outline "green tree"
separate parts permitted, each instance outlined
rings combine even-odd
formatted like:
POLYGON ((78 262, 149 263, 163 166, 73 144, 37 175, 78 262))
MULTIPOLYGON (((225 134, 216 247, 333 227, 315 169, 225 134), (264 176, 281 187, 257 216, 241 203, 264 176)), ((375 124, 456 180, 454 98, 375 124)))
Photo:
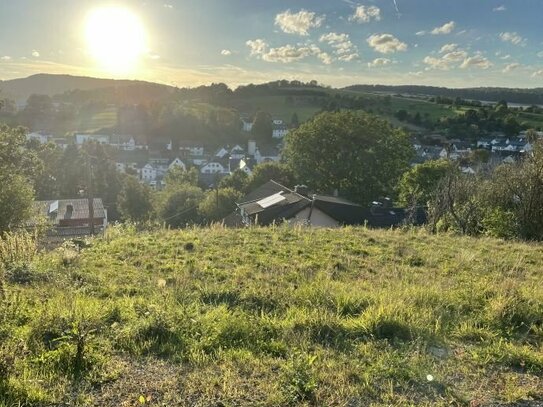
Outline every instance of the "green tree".
POLYGON ((291 120, 291 127, 294 128, 298 128, 300 124, 298 116, 296 112, 294 113, 293 114, 291 120))
POLYGON ((186 183, 179 185, 169 185, 158 195, 157 210, 159 218, 169 226, 179 228, 198 221, 198 207, 204 196, 203 191, 197 187, 186 183))
POLYGON ((258 111, 255 116, 251 132, 255 139, 260 142, 267 143, 271 141, 273 132, 272 119, 271 115, 269 113, 262 111, 258 111))
POLYGON ((249 175, 241 169, 238 169, 229 175, 221 179, 219 183, 219 188, 231 188, 242 193, 246 192, 249 180, 249 175))
POLYGON ((220 221, 229 214, 236 208, 236 204, 242 196, 240 192, 232 188, 221 188, 217 190, 211 190, 207 192, 203 200, 199 205, 198 211, 206 222, 220 221))
POLYGON ((249 177, 246 190, 250 191, 262 185, 271 180, 273 180, 287 187, 293 187, 295 182, 295 177, 291 168, 287 164, 276 162, 265 162, 254 167, 252 175, 249 177))
POLYGON ((164 182, 168 185, 180 185, 187 184, 195 186, 198 185, 198 181, 199 175, 198 170, 194 167, 187 171, 182 168, 183 167, 175 166, 173 168, 169 169, 165 176, 164 182))
POLYGON ((318 192, 327 193, 338 190, 341 195, 354 201, 365 204, 383 195, 392 193, 400 176, 407 170, 413 151, 407 134, 401 130, 393 128, 388 122, 373 115, 363 113, 342 112, 338 113, 322 113, 309 122, 304 123, 299 129, 293 131, 287 136, 284 156, 288 165, 293 171, 297 180, 318 192))
POLYGON ((31 183, 24 177, 18 174, 13 174, 3 173, 0 171, 0 226, 0 233, 9 230, 14 227, 20 226, 31 217, 34 192, 31 183))
POLYGON ((428 161, 422 164, 417 165, 413 167, 408 171, 404 173, 399 183, 398 188, 399 199, 402 204, 407 205, 427 205, 429 201, 433 198, 436 191, 439 186, 441 181, 447 174, 450 169, 451 165, 447 160, 435 160, 433 161, 428 161))
POLYGON ((121 190, 117 200, 117 206, 123 220, 138 222, 146 221, 150 219, 153 210, 151 191, 148 186, 140 183, 135 177, 127 176, 123 181, 121 190))
POLYGON ((4 126, 0 126, 0 232, 2 232, 21 225, 31 216, 31 211, 34 197, 33 184, 33 178, 40 163, 33 152, 26 149, 26 144, 25 133, 22 128, 14 129, 4 126))

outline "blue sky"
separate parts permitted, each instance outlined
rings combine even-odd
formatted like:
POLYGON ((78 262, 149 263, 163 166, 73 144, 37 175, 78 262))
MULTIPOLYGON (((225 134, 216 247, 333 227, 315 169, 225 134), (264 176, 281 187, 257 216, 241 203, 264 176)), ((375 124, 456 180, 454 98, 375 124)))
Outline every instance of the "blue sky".
POLYGON ((333 87, 359 83, 402 84, 422 84, 454 87, 485 86, 532 87, 543 86, 543 0, 344 0, 307 0, 293 1, 271 0, 38 0, 0 0, 0 79, 11 79, 41 72, 79 74, 103 77, 122 77, 148 80, 183 86, 193 86, 215 82, 224 82, 234 85, 280 79, 317 80, 333 87), (113 72, 100 66, 89 52, 84 33, 88 15, 94 10, 111 6, 120 7, 137 16, 146 33, 145 52, 140 55, 137 67, 126 72, 113 72))

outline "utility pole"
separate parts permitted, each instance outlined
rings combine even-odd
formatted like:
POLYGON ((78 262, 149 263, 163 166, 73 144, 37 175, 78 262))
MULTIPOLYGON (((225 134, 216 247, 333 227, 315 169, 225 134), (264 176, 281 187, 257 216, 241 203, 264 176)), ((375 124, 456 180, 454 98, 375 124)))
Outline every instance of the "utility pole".
POLYGON ((89 227, 90 235, 93 236, 95 231, 94 218, 94 196, 92 182, 92 176, 93 178, 92 169, 91 158, 89 154, 87 154, 87 173, 88 177, 87 182, 87 193, 88 201, 89 223, 89 227))

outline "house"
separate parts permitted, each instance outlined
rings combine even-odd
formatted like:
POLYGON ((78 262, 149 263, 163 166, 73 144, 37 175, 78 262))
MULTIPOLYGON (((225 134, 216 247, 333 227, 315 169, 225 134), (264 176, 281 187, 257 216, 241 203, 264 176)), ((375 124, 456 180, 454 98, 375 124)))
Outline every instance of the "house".
POLYGON ((171 161, 168 166, 168 170, 170 170, 176 167, 182 168, 184 172, 185 170, 186 172, 186 166, 182 160, 179 158, 177 157, 171 161))
POLYGON ((274 123, 272 127, 273 128, 272 137, 275 139, 282 139, 287 135, 289 131, 288 126, 282 123, 282 121, 281 120, 281 124, 275 124, 275 120, 274 123))
POLYGON ((257 225, 263 226, 278 223, 286 222, 291 225, 301 225, 315 227, 335 228, 348 225, 366 225, 370 227, 392 227, 401 225, 410 219, 415 224, 422 224, 425 220, 424 211, 418 210, 413 213, 402 208, 393 208, 390 203, 375 202, 371 209, 342 198, 333 196, 309 194, 306 187, 299 186, 292 190, 272 180, 253 191, 243 198, 241 202, 237 204, 238 209, 224 220, 225 224, 233 227, 257 225))
POLYGON ((88 142, 95 142, 99 144, 110 144, 110 136, 108 135, 104 135, 82 134, 77 134, 76 133, 75 138, 76 145, 80 146, 88 142))
POLYGON ((199 142, 185 141, 181 141, 179 147, 179 151, 183 153, 182 155, 186 157, 203 157, 205 153, 204 147, 203 145, 198 143, 199 142))
POLYGON ((245 132, 251 132, 253 127, 253 122, 249 121, 247 118, 243 118, 241 119, 242 123, 242 130, 245 132))
POLYGON ((237 145, 230 150, 230 158, 236 159, 240 159, 245 157, 245 151, 241 146, 237 145))
POLYGON ((278 148, 270 147, 257 147, 254 156, 256 162, 260 164, 260 163, 273 161, 275 162, 280 161, 281 157, 280 152, 278 148))
POLYGON ((215 161, 210 161, 212 162, 208 162, 200 167, 200 172, 203 174, 228 174, 229 170, 219 162, 215 161))
POLYGON ((226 148, 222 147, 215 152, 214 156, 217 158, 222 159, 228 156, 229 152, 226 148))
POLYGON ((27 141, 34 140, 38 141, 41 144, 47 144, 49 141, 54 136, 46 134, 42 132, 34 132, 32 133, 26 134, 26 139, 27 141))
POLYGON ((148 163, 142 167, 139 171, 140 177, 141 180, 147 183, 149 183, 156 180, 158 172, 156 167, 149 163, 148 163))
POLYGON ((33 206, 34 216, 28 226, 32 227, 40 223, 40 219, 45 219, 48 223, 50 227, 47 233, 48 240, 82 237, 90 235, 91 231, 90 224, 94 225, 94 233, 102 233, 106 228, 108 223, 107 216, 107 211, 104 206, 101 198, 95 198, 92 205, 93 213, 92 220, 89 211, 89 199, 76 199, 53 200, 47 201, 36 201, 33 206))

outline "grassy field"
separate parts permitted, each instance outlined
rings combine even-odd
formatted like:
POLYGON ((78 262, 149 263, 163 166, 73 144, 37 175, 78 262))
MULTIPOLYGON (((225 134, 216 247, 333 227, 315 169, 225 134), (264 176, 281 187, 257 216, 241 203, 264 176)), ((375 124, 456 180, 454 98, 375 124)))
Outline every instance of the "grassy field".
POLYGON ((312 118, 315 114, 321 110, 320 106, 300 105, 287 105, 285 96, 254 96, 244 98, 238 103, 240 104, 239 108, 241 112, 251 114, 259 110, 262 110, 271 114, 274 118, 281 119, 288 124, 291 122, 292 116, 295 112, 297 114, 300 122, 304 122, 312 118))
POLYGON ((84 132, 90 132, 106 128, 114 127, 117 123, 117 107, 109 107, 104 110, 90 117, 82 118, 79 125, 78 124, 77 130, 84 132))
POLYGON ((4 294, 0 295, 0 405, 189 406, 278 406, 289 405, 348 406, 446 406, 455 405, 484 406, 543 398, 543 251, 541 245, 426 234, 423 230, 372 231, 357 227, 340 230, 315 230, 283 227, 228 230, 218 228, 138 233, 128 228, 111 228, 108 236, 81 250, 68 246, 49 253, 36 253, 30 241, 11 240, 0 246, 0 263, 4 269, 4 294))

